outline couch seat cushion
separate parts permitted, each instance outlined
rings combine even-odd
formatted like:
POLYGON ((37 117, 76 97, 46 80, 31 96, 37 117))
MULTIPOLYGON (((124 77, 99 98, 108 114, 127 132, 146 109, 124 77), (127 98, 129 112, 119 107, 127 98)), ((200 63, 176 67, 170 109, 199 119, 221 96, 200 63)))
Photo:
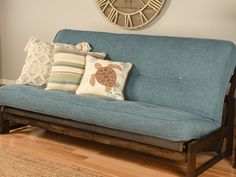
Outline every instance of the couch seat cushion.
POLYGON ((122 101, 106 100, 98 97, 90 96, 78 96, 74 94, 67 93, 60 91, 49 91, 36 87, 21 85, 8 85, 0 88, 0 104, 2 105, 31 111, 64 118, 82 122, 89 123, 105 127, 131 132, 157 137, 174 141, 184 141, 197 138, 218 128, 215 122, 195 114, 183 111, 141 102, 127 101, 122 101))

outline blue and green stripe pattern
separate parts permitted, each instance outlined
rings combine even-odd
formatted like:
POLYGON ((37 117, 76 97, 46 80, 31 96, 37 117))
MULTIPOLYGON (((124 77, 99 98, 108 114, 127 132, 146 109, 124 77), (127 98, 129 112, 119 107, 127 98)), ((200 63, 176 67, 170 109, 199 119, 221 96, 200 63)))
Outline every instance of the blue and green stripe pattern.
POLYGON ((106 54, 104 53, 90 52, 82 52, 81 50, 66 48, 62 46, 56 45, 55 44, 55 49, 54 60, 52 66, 50 75, 49 80, 47 84, 46 90, 62 90, 64 91, 75 92, 79 85, 84 72, 86 55, 90 55, 98 57, 102 59, 104 59, 104 58, 106 54))

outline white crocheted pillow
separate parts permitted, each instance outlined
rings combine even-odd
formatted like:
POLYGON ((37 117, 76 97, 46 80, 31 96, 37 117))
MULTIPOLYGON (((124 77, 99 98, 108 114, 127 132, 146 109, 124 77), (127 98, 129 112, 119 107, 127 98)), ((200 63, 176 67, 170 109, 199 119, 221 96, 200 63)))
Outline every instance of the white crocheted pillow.
MULTIPOLYGON (((34 37, 31 37, 25 48, 26 53, 27 51, 27 56, 21 74, 15 83, 20 84, 24 84, 36 86, 43 86, 47 84, 50 73, 50 71, 52 66, 54 51, 54 45, 55 44, 51 43, 44 42, 34 37)), ((77 48, 82 51, 87 51, 91 50, 91 48, 87 42, 84 42, 80 43, 75 46, 67 44, 56 44, 69 48, 77 48)))

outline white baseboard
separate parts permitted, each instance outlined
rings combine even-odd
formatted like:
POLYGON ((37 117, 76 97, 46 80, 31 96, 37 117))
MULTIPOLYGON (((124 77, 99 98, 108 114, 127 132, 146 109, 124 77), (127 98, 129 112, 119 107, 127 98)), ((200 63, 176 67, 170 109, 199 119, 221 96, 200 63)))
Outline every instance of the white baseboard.
POLYGON ((0 79, 0 83, 5 85, 14 84, 15 84, 16 81, 14 80, 0 79))

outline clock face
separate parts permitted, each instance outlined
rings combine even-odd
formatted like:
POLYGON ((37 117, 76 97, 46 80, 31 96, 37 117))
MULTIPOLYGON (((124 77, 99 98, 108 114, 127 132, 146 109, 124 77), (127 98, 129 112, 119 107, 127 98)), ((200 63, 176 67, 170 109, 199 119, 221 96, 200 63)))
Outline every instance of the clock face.
POLYGON ((97 0, 98 5, 102 11, 109 21, 113 23, 126 29, 134 29, 142 27, 146 25, 154 19, 160 12, 164 4, 165 0, 97 0))

